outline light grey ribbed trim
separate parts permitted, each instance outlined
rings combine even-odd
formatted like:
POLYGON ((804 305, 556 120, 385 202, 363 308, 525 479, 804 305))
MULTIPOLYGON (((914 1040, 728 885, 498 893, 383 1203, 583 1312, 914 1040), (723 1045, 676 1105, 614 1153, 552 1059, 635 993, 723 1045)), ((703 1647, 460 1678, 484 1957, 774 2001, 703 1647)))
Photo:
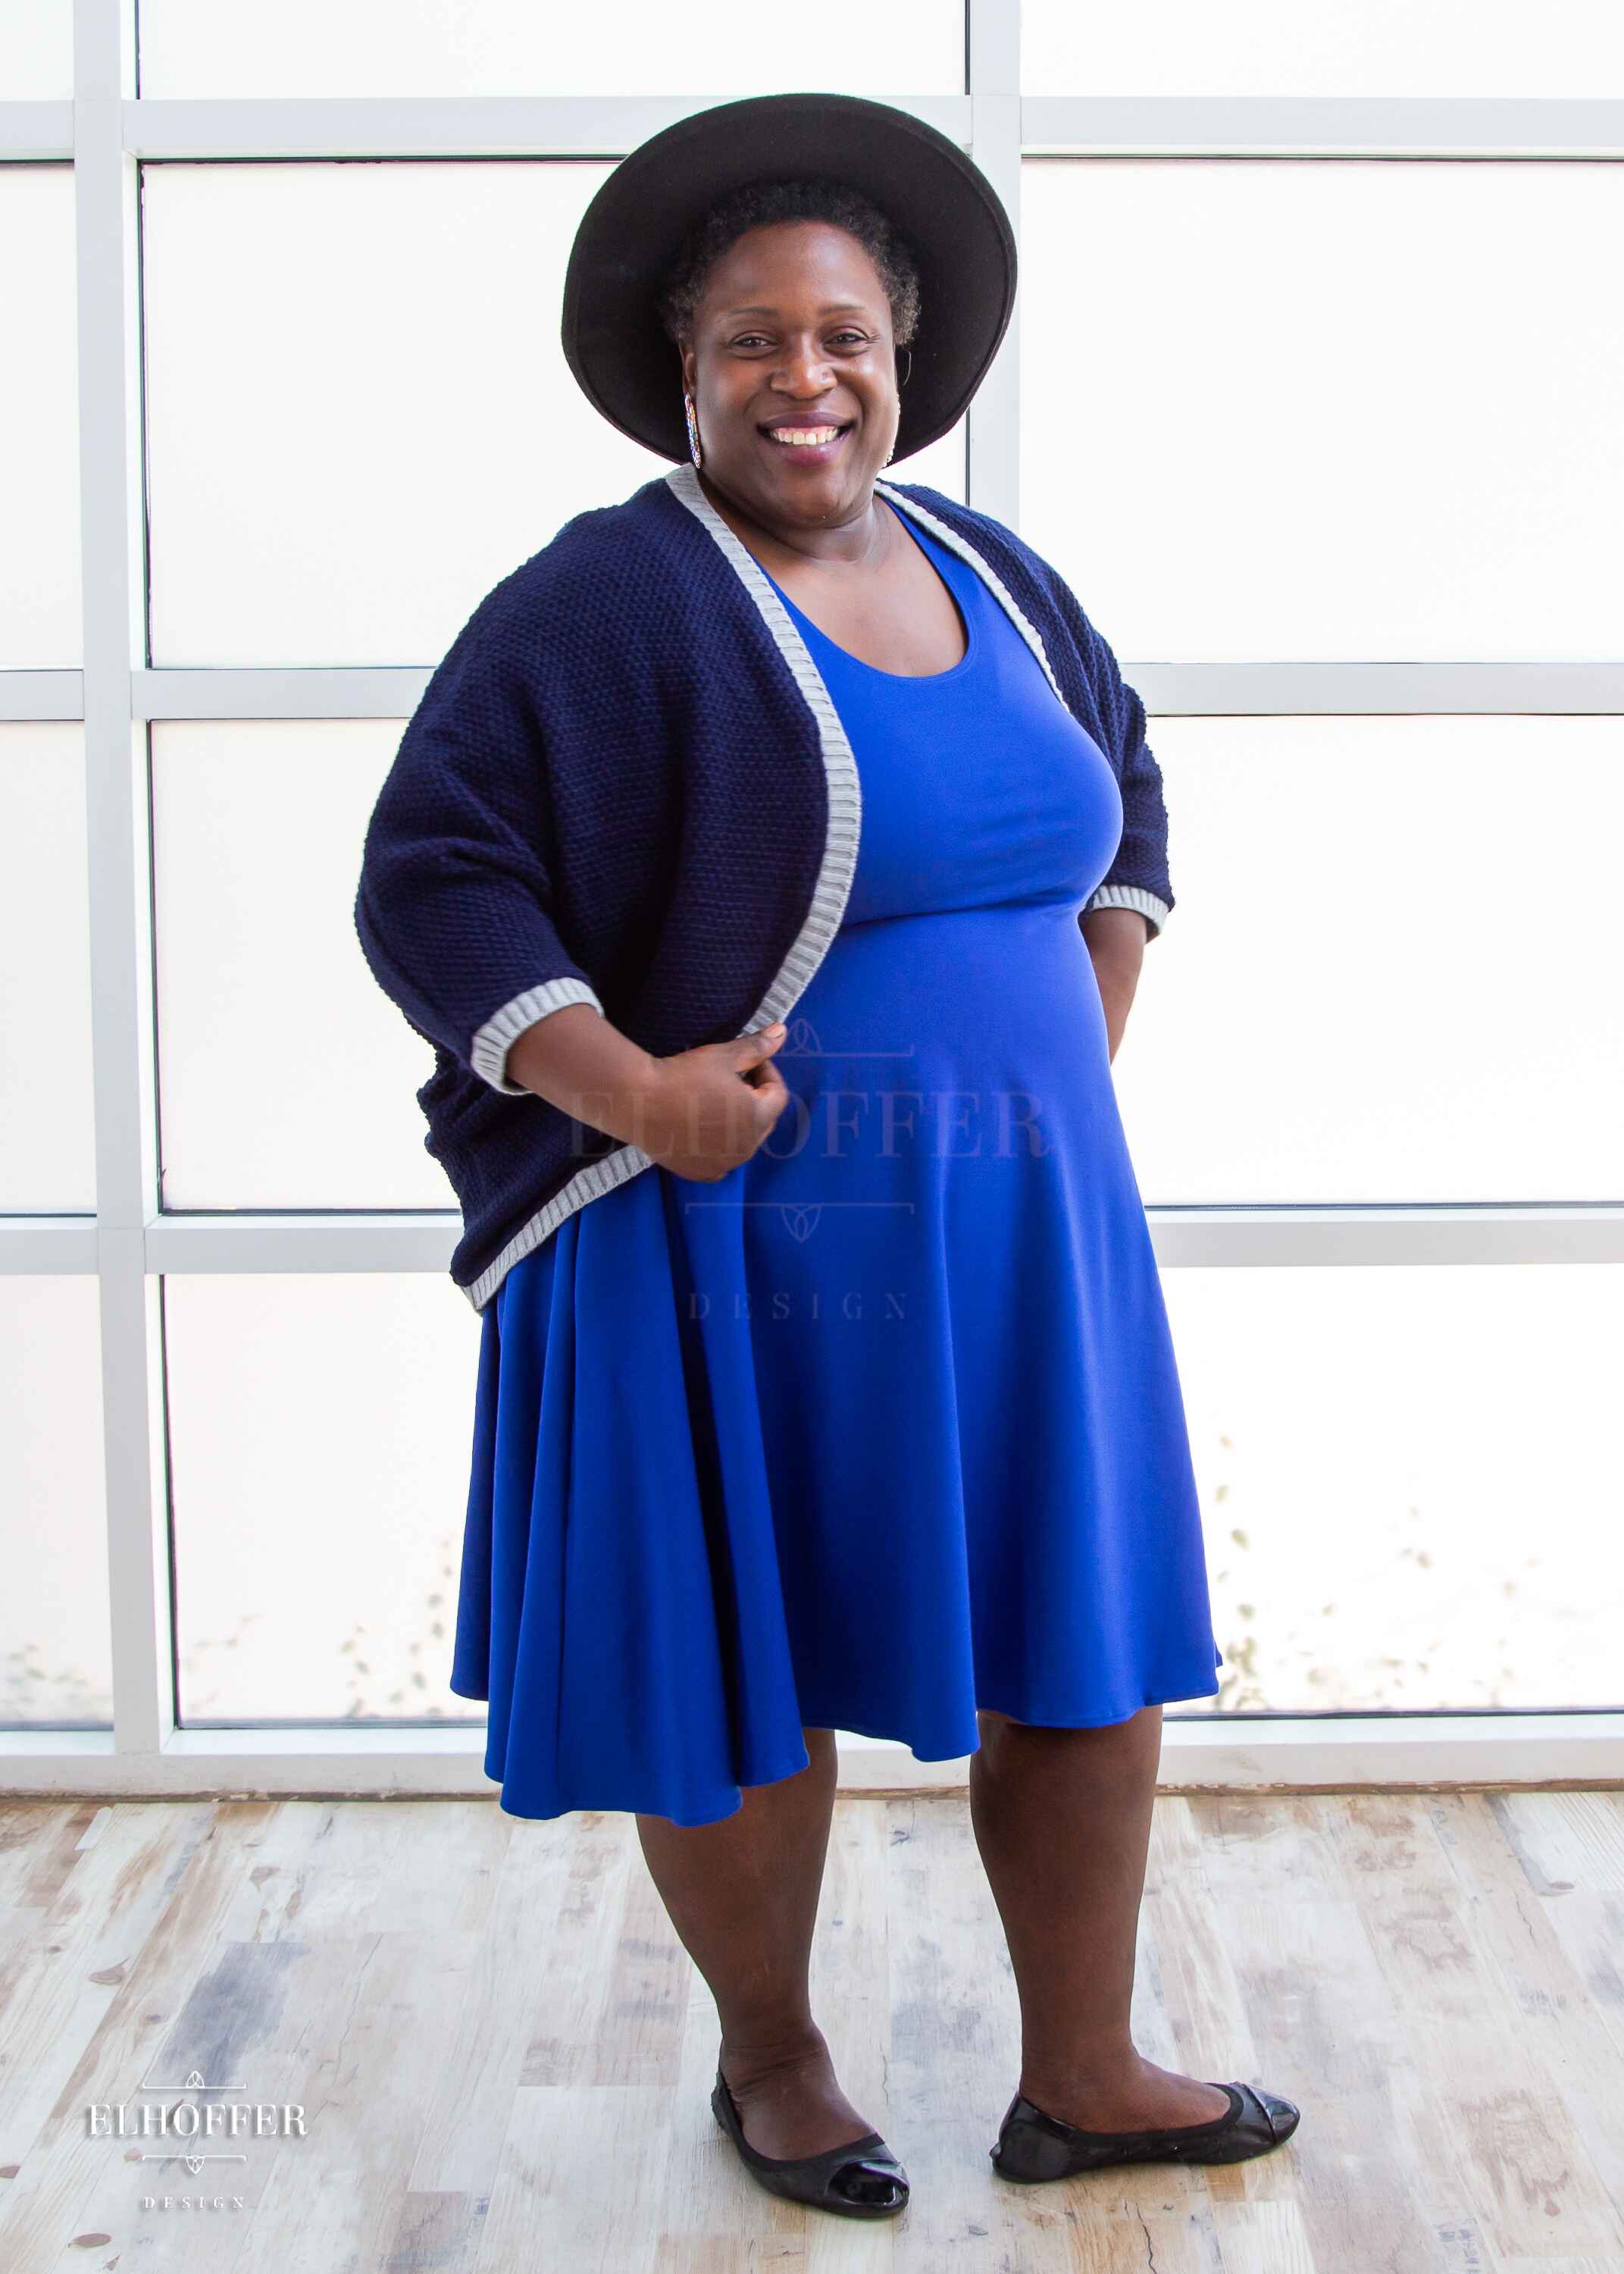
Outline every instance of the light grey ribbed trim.
POLYGON ((740 1031, 748 1034, 784 1015, 805 990, 838 930, 854 874, 860 839, 861 803, 859 774, 851 744, 830 693, 800 632, 764 571, 704 494, 692 463, 674 467, 665 478, 670 488, 709 531, 741 579, 775 639, 816 723, 827 783, 828 829, 821 871, 802 927, 756 1011, 740 1031))
POLYGON ((603 1005, 590 983, 573 976, 564 976, 535 986, 512 1000, 485 1022, 473 1036, 470 1051, 470 1064, 490 1085, 507 1095, 520 1096, 533 1094, 506 1078, 507 1052, 522 1032, 551 1013, 572 1004, 586 1003, 603 1015, 603 1005))
MULTIPOLYGON (((773 636, 816 723, 827 787, 827 827, 822 867, 802 925, 762 1001, 739 1033, 750 1033, 785 1015, 805 990, 838 930, 856 869, 862 803, 857 766, 846 731, 803 638, 761 567, 705 496, 691 463, 671 470, 665 478, 673 493, 706 528, 739 576, 773 636)), ((650 1156, 630 1145, 580 1171, 527 1223, 465 1291, 477 1311, 484 1308, 509 1269, 548 1237, 568 1216, 654 1163, 650 1156)), ((506 1013, 480 1031, 489 1035, 506 1013)))
POLYGON ((1168 905, 1147 889, 1130 885, 1101 885, 1084 906, 1083 915, 1099 907, 1121 907, 1132 908, 1144 915, 1151 925, 1149 937, 1154 937, 1161 931, 1171 912, 1168 905))
MULTIPOLYGON (((925 508, 898 493, 889 484, 876 478, 873 487, 898 508, 911 515, 976 570, 998 599, 1041 665, 1056 697, 1064 702, 1039 634, 986 560, 967 541, 925 508)), ((1087 901, 1082 913, 1099 907, 1124 906, 1136 909, 1150 920, 1152 938, 1162 929, 1171 911, 1168 905, 1146 888, 1125 885, 1101 885, 1087 901)))
POLYGON ((938 540, 965 561, 981 576, 997 599, 1039 661, 1057 699, 1064 700, 1040 636, 987 560, 969 542, 926 508, 899 493, 890 484, 876 478, 872 487, 897 508, 927 527, 938 540))
POLYGON ((618 1186, 653 1163, 652 1158, 635 1146, 628 1146, 584 1167, 530 1219, 470 1285, 463 1290, 477 1312, 487 1305, 509 1269, 534 1249, 568 1217, 593 1199, 618 1186))

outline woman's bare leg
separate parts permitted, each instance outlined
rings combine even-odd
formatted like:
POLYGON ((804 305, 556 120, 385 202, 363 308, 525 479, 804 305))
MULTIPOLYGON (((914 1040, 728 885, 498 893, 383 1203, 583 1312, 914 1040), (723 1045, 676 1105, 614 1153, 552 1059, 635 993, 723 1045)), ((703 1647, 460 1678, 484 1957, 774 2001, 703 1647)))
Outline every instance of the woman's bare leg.
POLYGON ((770 1785, 745 1788, 741 1810, 716 1824, 682 1828, 662 1817, 637 1815, 638 1832, 651 1876, 681 1940, 715 1997, 722 2027, 721 2066, 751 2147, 770 2157, 798 2157, 844 2144, 871 2127, 840 2090, 823 2037, 810 2011, 808 1968, 837 1782, 837 1748, 832 1730, 806 1728, 808 1768, 770 1785))
POLYGON ((1229 2101, 1214 2085, 1160 2067, 1137 2052, 1129 2032, 1138 1916, 1143 1888, 1161 1738, 1161 1707, 1153 1705, 1124 1722, 1094 1729, 1029 1726, 990 1712, 980 1715, 981 1746, 970 1758, 969 1788, 973 1828, 1005 1931, 1018 1985, 1022 2027, 1022 2066, 1018 2089, 1048 2113, 1089 2129, 1116 2131, 1197 2124, 1225 2114, 1229 2101))

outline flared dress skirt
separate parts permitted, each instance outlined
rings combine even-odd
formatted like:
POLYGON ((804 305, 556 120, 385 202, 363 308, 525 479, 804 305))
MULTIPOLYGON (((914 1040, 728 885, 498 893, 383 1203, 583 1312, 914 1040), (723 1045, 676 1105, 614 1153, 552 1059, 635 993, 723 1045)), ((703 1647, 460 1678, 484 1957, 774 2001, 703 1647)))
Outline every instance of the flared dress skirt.
POLYGON ((778 590, 819 670, 854 752, 862 802, 858 858, 842 924, 796 1005, 776 1059, 790 1098, 760 1149, 715 1183, 648 1167, 578 1210, 509 1272, 484 1311, 451 1690, 490 1705, 485 1769, 514 1816, 629 1810, 697 1826, 737 1811, 743 1791, 807 1766, 804 1726, 900 1740, 921 1760, 960 1758, 979 1748, 978 1707, 1051 1726, 1106 1726, 1154 1703, 1212 1697, 1220 1690, 1197 1487, 1159 1271, 1116 1099, 1102 1002, 1078 918, 1117 852, 1124 812, 1109 761, 1054 692, 1037 658, 976 570, 900 514, 959 604, 967 649, 956 666, 922 678, 881 672, 838 646, 778 590))

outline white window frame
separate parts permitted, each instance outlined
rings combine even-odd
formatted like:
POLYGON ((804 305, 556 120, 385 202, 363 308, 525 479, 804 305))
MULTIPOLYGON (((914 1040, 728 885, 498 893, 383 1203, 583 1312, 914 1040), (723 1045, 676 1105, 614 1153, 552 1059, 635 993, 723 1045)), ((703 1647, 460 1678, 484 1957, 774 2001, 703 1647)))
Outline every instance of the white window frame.
MULTIPOLYGON (((93 1274, 99 1279, 114 1713, 111 1731, 0 1731, 0 1784, 13 1792, 163 1795, 232 1791, 488 1794, 484 1728, 177 1729, 160 1283, 165 1272, 446 1271, 460 1226, 455 1214, 164 1214, 158 1204, 147 721, 169 719, 405 718, 430 669, 147 669, 138 181, 140 163, 162 160, 613 155, 709 102, 599 97, 228 101, 137 100, 132 0, 75 0, 73 100, 0 103, 0 160, 71 163, 76 196, 84 630, 83 670, 0 672, 0 719, 83 720, 87 792, 97 1214, 0 1218, 0 1271, 93 1274)), ((1100 154, 1557 157, 1615 163, 1624 157, 1624 102, 1021 96, 1019 0, 967 0, 965 94, 932 100, 891 95, 972 149, 1019 227, 1022 155, 1100 154)), ((1616 1782, 1624 1775, 1624 1711, 1166 1715, 1161 1781, 1177 1788, 1616 1782)), ((1162 1266, 1600 1264, 1624 1261, 1624 1206, 1150 1208, 1156 1254, 1162 1266)), ((1617 713, 1624 709, 1624 662, 1258 662, 1124 665, 1153 714, 1617 713)), ((968 415, 971 502, 1018 523, 1019 310, 968 415)), ((904 1745, 843 1738, 843 1786, 938 1785, 964 1766, 916 1762, 904 1745)))

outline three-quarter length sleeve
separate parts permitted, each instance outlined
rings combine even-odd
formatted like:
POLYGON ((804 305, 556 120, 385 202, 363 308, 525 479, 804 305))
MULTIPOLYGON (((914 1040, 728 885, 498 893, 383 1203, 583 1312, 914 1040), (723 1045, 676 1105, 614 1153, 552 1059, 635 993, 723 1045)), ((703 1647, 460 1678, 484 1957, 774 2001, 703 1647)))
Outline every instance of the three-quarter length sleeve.
POLYGON ((1137 692, 1124 681, 1111 647, 1092 624, 1063 577, 1050 570, 1056 600, 1081 654, 1108 742, 1107 753, 1117 775, 1124 811, 1124 826, 1117 854, 1084 910, 1116 906, 1136 908, 1146 916, 1149 938, 1158 936, 1175 904, 1168 868, 1168 821, 1160 767, 1147 743, 1146 710, 1137 692))
POLYGON ((508 1053, 515 1039, 535 1021, 571 1003, 604 1009, 590 975, 569 952, 555 923, 549 868, 545 749, 522 653, 499 589, 476 612, 434 674, 408 726, 368 823, 354 915, 361 946, 377 982, 417 1030, 505 1095, 529 1094, 507 1076, 508 1053))

